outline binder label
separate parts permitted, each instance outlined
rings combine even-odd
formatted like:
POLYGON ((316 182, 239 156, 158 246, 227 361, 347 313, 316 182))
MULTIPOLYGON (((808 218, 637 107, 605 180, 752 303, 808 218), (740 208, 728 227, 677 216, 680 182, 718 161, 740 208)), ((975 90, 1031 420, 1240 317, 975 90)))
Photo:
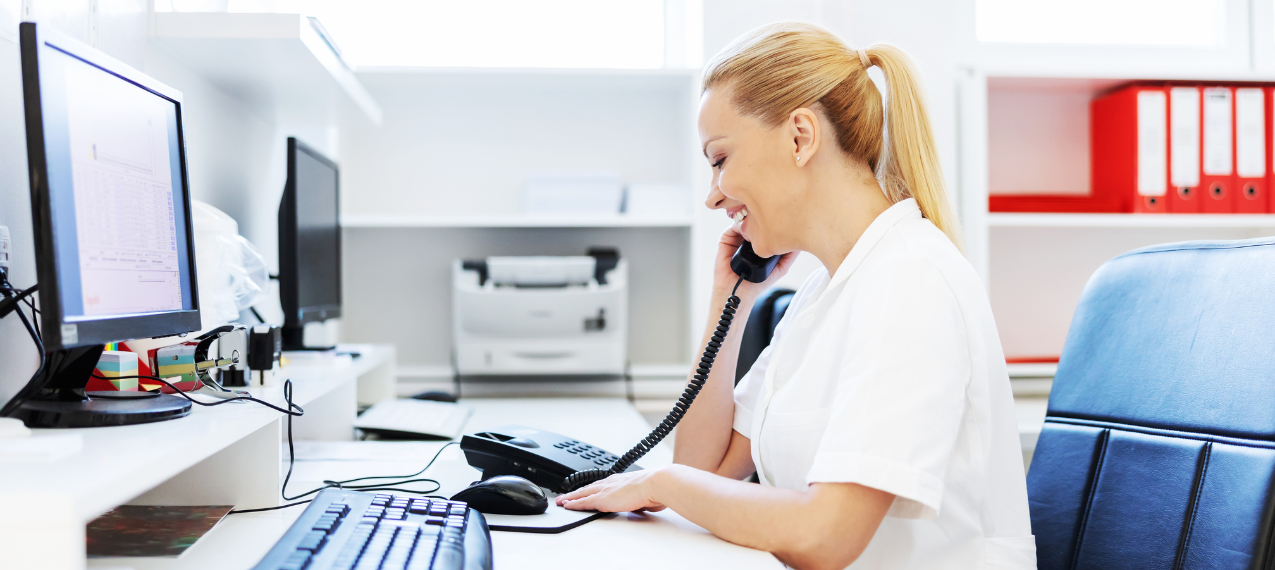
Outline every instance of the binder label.
POLYGON ((1195 87, 1179 87, 1170 89, 1170 152, 1171 186, 1195 188, 1200 185, 1200 152, 1199 89, 1195 87))
POLYGON ((1205 88, 1203 92, 1203 173, 1207 175, 1220 176, 1227 176, 1232 174, 1233 151, 1232 146, 1232 107, 1231 92, 1230 88, 1205 88))
POLYGON ((1164 195, 1167 187, 1167 127, 1166 123, 1167 107, 1166 94, 1162 91, 1140 91, 1137 95, 1137 179, 1137 192, 1142 195, 1164 195))
POLYGON ((1259 178, 1265 176, 1265 127, 1263 90, 1259 88, 1239 88, 1235 90, 1236 138, 1236 169, 1238 176, 1246 178, 1259 178))

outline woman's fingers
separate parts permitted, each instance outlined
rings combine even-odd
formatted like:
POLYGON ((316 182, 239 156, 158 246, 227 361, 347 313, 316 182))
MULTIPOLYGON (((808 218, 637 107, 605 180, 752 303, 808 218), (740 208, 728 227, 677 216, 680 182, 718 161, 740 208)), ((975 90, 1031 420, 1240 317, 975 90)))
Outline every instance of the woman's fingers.
POLYGON ((738 225, 732 224, 725 229, 721 235, 720 242, 724 245, 729 245, 735 247, 739 247, 745 240, 739 229, 738 225))
POLYGON ((575 500, 595 493, 599 490, 594 483, 558 497, 559 502, 566 501, 575 500))
POLYGON ((586 498, 574 500, 569 500, 559 505, 569 510, 593 510, 591 497, 586 497, 586 498))

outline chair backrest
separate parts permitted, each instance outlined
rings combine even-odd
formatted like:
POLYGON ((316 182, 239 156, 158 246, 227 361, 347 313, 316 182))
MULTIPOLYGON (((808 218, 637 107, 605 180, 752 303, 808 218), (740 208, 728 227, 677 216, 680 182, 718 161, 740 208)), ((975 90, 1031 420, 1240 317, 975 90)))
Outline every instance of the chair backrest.
POLYGON ((770 343, 776 327, 785 313, 795 293, 792 289, 772 288, 762 293, 757 300, 744 328, 737 364, 735 383, 739 382, 751 367, 761 353, 770 343))
POLYGON ((1027 479, 1039 569, 1127 568, 1270 568, 1275 467, 1275 238, 1251 240, 1168 244, 1125 253, 1100 266, 1085 288, 1071 324, 1052 389, 1045 422, 1027 479))

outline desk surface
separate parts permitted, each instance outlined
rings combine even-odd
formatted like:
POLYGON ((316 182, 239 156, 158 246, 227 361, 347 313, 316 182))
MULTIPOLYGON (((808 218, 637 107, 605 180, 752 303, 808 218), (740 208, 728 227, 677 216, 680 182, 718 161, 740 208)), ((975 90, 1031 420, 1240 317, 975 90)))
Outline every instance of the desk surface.
MULTIPOLYGON (((658 513, 614 515, 557 535, 492 532, 496 569, 574 568, 604 565, 611 568, 782 568, 781 564, 768 553, 734 545, 717 538, 672 511, 658 513)), ((523 424, 577 437, 619 454, 648 433, 650 427, 624 399, 566 399, 474 399, 463 402, 475 409, 465 428, 466 433, 509 424, 523 424)), ((303 506, 277 512, 231 515, 178 560, 90 559, 90 567, 178 568, 249 568, 258 561, 303 510, 303 506)), ((339 479, 369 475, 414 473, 443 443, 403 442, 407 457, 400 459, 298 461, 288 490, 294 494, 320 485, 323 479, 339 479)), ((446 450, 426 476, 433 474, 446 483, 441 494, 451 494, 458 481, 478 479, 478 472, 467 466, 457 446, 446 450)), ((671 451, 662 444, 638 463, 654 468, 671 462, 671 451)))

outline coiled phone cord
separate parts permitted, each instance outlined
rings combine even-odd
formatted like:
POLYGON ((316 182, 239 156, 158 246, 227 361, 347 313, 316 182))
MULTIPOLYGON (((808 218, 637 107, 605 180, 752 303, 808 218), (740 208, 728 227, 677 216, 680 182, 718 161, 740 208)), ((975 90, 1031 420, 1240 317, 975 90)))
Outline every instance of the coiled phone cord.
POLYGON ((744 279, 741 275, 725 305, 717 326, 706 347, 694 375, 676 404, 664 419, 642 440, 622 456, 608 469, 592 469, 575 472, 564 479, 561 485, 566 493, 601 480, 613 474, 621 473, 646 454, 665 438, 681 420, 706 382, 716 356, 726 337, 741 300, 735 294, 744 279))

